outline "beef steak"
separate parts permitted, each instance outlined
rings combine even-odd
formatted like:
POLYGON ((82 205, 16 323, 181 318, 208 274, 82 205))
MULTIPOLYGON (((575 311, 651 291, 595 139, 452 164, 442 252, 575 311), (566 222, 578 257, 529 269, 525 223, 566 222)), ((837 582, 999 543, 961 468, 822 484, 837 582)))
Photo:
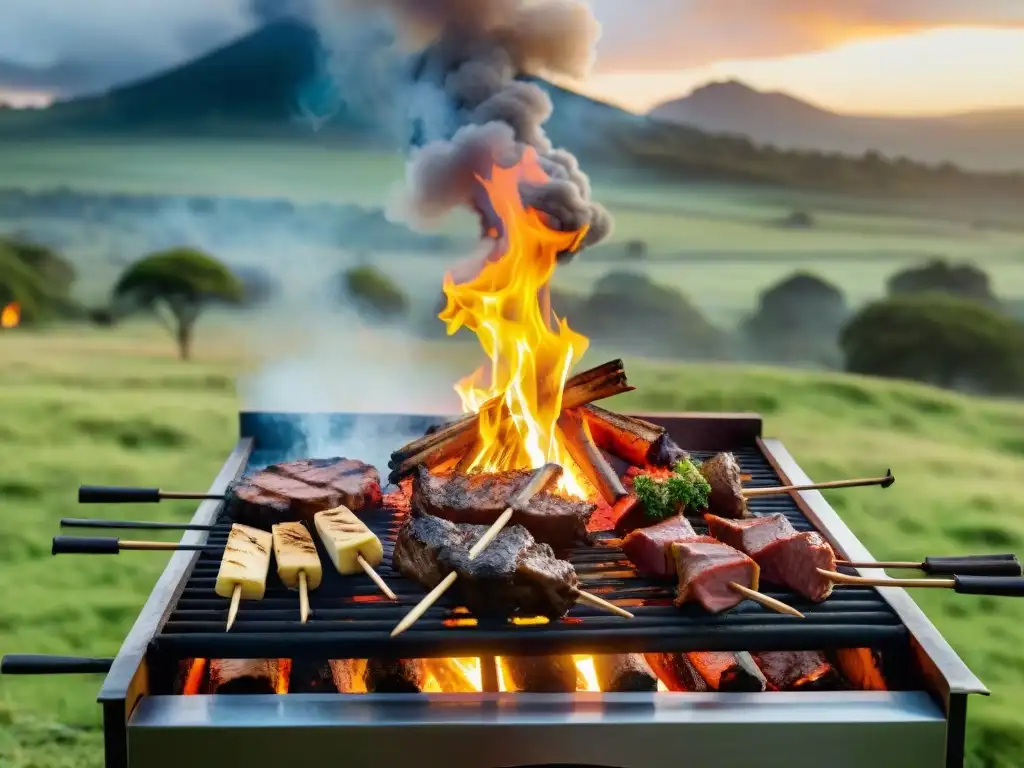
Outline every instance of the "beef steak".
POLYGON ((323 459, 305 459, 271 465, 242 479, 231 488, 227 495, 227 511, 234 521, 269 530, 274 523, 294 521, 312 522, 313 516, 318 512, 344 505, 355 512, 380 505, 382 499, 379 474, 374 467, 358 460, 336 457, 323 459))
POLYGON ((488 529, 482 525, 461 525, 414 510, 399 530, 394 548, 393 567, 430 590, 452 571, 459 573, 452 590, 474 614, 506 617, 517 611, 527 615, 542 615, 553 619, 563 616, 576 602, 577 574, 570 563, 556 558, 550 546, 538 542, 520 525, 509 525, 471 562, 468 556, 470 548, 488 529))
POLYGON ((671 577, 674 573, 674 562, 670 552, 670 544, 697 536, 689 521, 680 514, 652 526, 636 529, 628 534, 622 541, 621 548, 634 565, 639 573, 645 576, 660 578, 671 577))
MULTIPOLYGON (((525 470, 490 473, 432 473, 421 464, 413 477, 412 507, 424 513, 460 524, 491 525, 505 510, 519 491, 529 482, 534 473, 525 470)), ((545 491, 535 494, 525 509, 515 509, 510 523, 524 527, 538 541, 559 549, 590 543, 586 526, 597 506, 588 502, 573 500, 545 491)))
POLYGON ((678 579, 677 595, 674 602, 677 608, 690 601, 699 602, 709 613, 719 613, 737 605, 746 598, 728 585, 733 582, 753 590, 758 589, 759 569, 755 561, 740 551, 709 537, 696 537, 688 541, 672 543, 671 547, 678 579))

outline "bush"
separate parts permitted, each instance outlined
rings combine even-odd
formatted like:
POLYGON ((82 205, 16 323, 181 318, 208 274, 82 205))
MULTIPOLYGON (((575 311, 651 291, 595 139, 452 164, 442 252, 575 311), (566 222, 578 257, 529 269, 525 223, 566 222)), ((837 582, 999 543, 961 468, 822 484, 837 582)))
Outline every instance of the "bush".
POLYGON ((676 289, 654 283, 648 276, 636 272, 614 271, 601 278, 595 285, 591 296, 577 309, 578 314, 566 314, 570 327, 601 343, 621 345, 634 353, 695 358, 714 358, 722 356, 726 338, 676 289))
POLYGON ((70 263, 51 249, 20 239, 10 238, 0 238, 0 307, 16 300, 21 306, 21 322, 27 324, 40 321, 54 316, 73 316, 76 312, 76 306, 68 294, 76 274, 70 263))
POLYGON ((842 293, 836 286, 812 274, 797 272, 760 293, 758 309, 742 323, 741 332, 750 354, 758 358, 772 360, 834 363, 837 355, 836 340, 840 329, 848 316, 848 308, 842 293))
POLYGON ((391 320, 404 317, 409 309, 409 300, 405 293, 387 276, 371 266, 359 266, 346 271, 340 276, 342 297, 351 300, 362 314, 376 320, 391 320))
POLYGON ((851 320, 841 333, 840 342, 848 371, 885 377, 911 379, 949 388, 960 388, 988 394, 1024 394, 1024 326, 996 310, 975 302, 948 296, 927 295, 891 298, 869 305, 851 320))
POLYGON ((887 283, 887 291, 890 296, 896 296, 929 293, 942 293, 973 300, 992 305, 996 304, 997 300, 991 289, 990 280, 985 272, 969 264, 953 265, 942 259, 933 259, 927 263, 906 269, 893 275, 887 283))

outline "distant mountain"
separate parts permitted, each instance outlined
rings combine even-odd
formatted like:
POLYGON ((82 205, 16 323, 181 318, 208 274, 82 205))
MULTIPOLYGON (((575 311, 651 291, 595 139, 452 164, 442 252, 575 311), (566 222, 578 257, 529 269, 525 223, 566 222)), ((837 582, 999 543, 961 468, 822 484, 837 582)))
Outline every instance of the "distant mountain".
MULTIPOLYGON (((300 97, 317 91, 324 80, 325 55, 315 31, 299 22, 282 20, 270 23, 244 38, 172 70, 112 90, 103 95, 66 101, 41 110, 0 110, 0 140, 10 137, 39 139, 99 136, 194 138, 204 136, 284 138, 310 142, 315 135, 309 120, 301 119, 300 97)), ((954 168, 929 168, 907 162, 889 163, 877 157, 861 158, 828 157, 819 153, 789 152, 761 148, 743 137, 713 135, 703 130, 662 119, 637 115, 536 78, 551 97, 555 110, 545 127, 555 144, 575 153, 589 171, 599 167, 642 171, 672 181, 714 181, 755 183, 870 193, 929 195, 1016 196, 1024 200, 1024 175, 967 175, 954 168)), ((316 118, 319 135, 329 141, 358 142, 394 141, 382 131, 373 105, 346 98, 344 81, 333 85, 340 93, 324 98, 317 111, 335 114, 323 124, 316 118)), ((793 112, 790 98, 776 111, 784 115, 793 112)))
POLYGON ((921 162, 936 163, 949 162, 971 169, 994 171, 1024 168, 1024 109, 995 110, 940 117, 875 117, 837 114, 779 92, 762 92, 736 81, 711 83, 693 91, 688 96, 663 103, 650 111, 649 116, 714 132, 744 135, 755 141, 783 148, 859 154, 873 150, 891 157, 904 157, 921 162))

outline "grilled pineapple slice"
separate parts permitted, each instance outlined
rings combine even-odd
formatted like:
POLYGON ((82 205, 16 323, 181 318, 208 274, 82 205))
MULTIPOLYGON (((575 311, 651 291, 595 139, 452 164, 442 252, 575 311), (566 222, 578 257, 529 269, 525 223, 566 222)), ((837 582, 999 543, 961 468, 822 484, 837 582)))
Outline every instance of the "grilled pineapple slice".
POLYGON ((356 557, 360 554, 371 567, 375 567, 383 561, 383 548, 379 539, 351 510, 343 505, 336 508, 316 513, 314 517, 314 524, 338 572, 344 575, 354 574, 363 571, 356 557))
POLYGON ((274 555, 278 574, 285 585, 292 589, 299 589, 299 572, 305 572, 308 590, 316 589, 322 581, 322 568, 313 539, 303 523, 299 522, 288 522, 272 525, 274 555))
POLYGON ((272 535, 268 532, 240 524, 233 524, 231 528, 216 581, 215 591, 220 597, 230 598, 236 585, 240 584, 242 588, 241 595, 243 599, 263 599, 271 557, 272 535))

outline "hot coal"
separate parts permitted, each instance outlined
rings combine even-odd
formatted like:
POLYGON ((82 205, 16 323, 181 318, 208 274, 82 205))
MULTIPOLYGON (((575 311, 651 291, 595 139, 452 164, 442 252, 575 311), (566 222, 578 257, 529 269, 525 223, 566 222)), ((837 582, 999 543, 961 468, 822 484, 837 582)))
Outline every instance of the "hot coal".
POLYGON ((433 588, 453 570, 459 575, 450 591, 477 616, 507 617, 517 612, 527 615, 542 615, 553 619, 563 616, 575 603, 578 578, 572 564, 556 558, 550 546, 539 543, 520 525, 509 525, 471 562, 468 557, 469 550, 488 528, 482 525, 461 525, 414 510, 399 531, 394 548, 393 567, 428 589, 433 588))
MULTIPOLYGON (((413 482, 412 505, 421 512, 461 524, 490 525, 503 513, 512 500, 529 481, 533 473, 529 471, 511 471, 492 473, 432 473, 421 464, 416 471, 413 482)), ((510 523, 523 526, 538 541, 559 549, 590 543, 587 524, 596 508, 595 504, 573 500, 543 490, 532 497, 525 509, 515 509, 510 523)))
POLYGON ((357 460, 336 457, 323 459, 304 459, 272 465, 244 478, 232 487, 227 495, 227 511, 234 521, 267 530, 275 523, 301 521, 311 524, 315 513, 343 505, 354 511, 380 506, 382 496, 379 473, 373 466, 357 460))

